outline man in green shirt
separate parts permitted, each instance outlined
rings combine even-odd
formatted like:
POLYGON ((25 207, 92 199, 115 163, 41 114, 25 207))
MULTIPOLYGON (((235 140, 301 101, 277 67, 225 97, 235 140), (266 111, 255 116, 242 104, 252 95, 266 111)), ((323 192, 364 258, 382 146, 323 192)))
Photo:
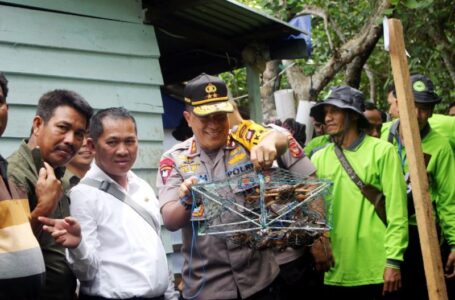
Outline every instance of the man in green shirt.
MULTIPOLYGON (((427 120, 433 130, 447 139, 451 147, 453 152, 455 153, 455 119, 445 115, 439 114, 432 114, 432 116, 427 120)), ((389 113, 393 120, 399 118, 399 113, 397 100, 395 90, 392 84, 388 89, 388 96, 387 100, 389 105, 389 113)), ((382 131, 382 132, 387 130, 385 129, 390 127, 392 122, 382 124, 386 127, 382 131)), ((411 76, 418 76, 418 74, 411 76)))
POLYGON ((55 90, 45 94, 40 98, 37 109, 32 125, 32 131, 29 139, 25 139, 20 146, 8 159, 9 164, 8 177, 21 189, 27 193, 31 212, 31 224, 42 250, 46 269, 46 282, 41 294, 42 299, 51 300, 58 300, 73 299, 75 292, 76 280, 67 263, 65 256, 65 249, 61 246, 57 245, 50 234, 43 232, 38 217, 42 216, 56 218, 63 218, 69 215, 69 200, 65 192, 69 187, 69 182, 60 179, 64 173, 64 165, 70 161, 82 145, 86 130, 93 110, 87 102, 79 95, 74 92, 65 90, 55 90), (35 187, 44 165, 52 172, 52 167, 55 173, 54 182, 60 187, 54 190, 60 195, 53 197, 54 201, 44 201, 36 196, 35 187))
MULTIPOLYGON (((418 74, 411 76, 412 86, 422 144, 421 144, 424 155, 429 182, 429 190, 432 203, 435 210, 437 222, 442 232, 442 237, 453 250, 448 255, 445 266, 446 277, 450 278, 455 277, 455 188, 454 184, 455 174, 455 161, 453 152, 446 138, 436 132, 429 120, 432 115, 434 106, 442 100, 434 91, 433 84, 429 78, 423 75, 418 74)), ((411 190, 411 184, 408 188, 409 226, 409 246, 405 254, 403 273, 403 293, 406 298, 413 299, 427 299, 427 293, 425 277, 413 202, 411 190)), ((402 173, 407 181, 409 177, 409 171, 399 119, 385 126, 381 137, 394 145, 402 163, 402 173)), ((449 291, 453 284, 452 280, 448 282, 449 291)))
POLYGON ((333 142, 314 154, 312 160, 317 169, 318 178, 334 181, 332 191, 325 199, 331 203, 331 220, 332 230, 330 234, 335 264, 325 275, 326 299, 378 299, 385 295, 389 297, 395 296, 401 285, 400 267, 407 244, 407 218, 405 182, 402 176, 400 162, 393 147, 385 142, 364 134, 369 125, 363 113, 364 109, 364 95, 356 89, 346 86, 334 87, 324 102, 315 105, 311 110, 311 115, 317 120, 325 123, 326 130, 333 142), (385 199, 382 203, 386 216, 384 221, 373 204, 366 197, 345 169, 348 163, 364 185, 375 188, 383 193, 385 199), (342 164, 338 158, 344 156, 347 162, 342 164))

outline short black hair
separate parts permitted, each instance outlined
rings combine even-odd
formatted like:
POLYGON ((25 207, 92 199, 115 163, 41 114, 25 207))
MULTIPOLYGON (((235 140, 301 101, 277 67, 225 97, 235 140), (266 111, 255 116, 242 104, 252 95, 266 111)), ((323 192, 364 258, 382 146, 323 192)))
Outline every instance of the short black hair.
POLYGON ((98 139, 103 133, 104 130, 102 122, 105 118, 118 119, 129 119, 133 122, 135 129, 137 135, 137 127, 135 119, 130 112, 126 109, 122 107, 113 107, 100 110, 95 113, 90 120, 89 135, 93 140, 95 144, 98 139))
POLYGON ((375 104, 375 103, 368 101, 366 101, 365 104, 365 110, 379 110, 375 104))
POLYGON ((74 91, 57 89, 57 90, 50 91, 41 96, 39 100, 37 108, 36 115, 41 117, 46 124, 50 120, 53 115, 56 108, 63 106, 68 106, 73 108, 85 117, 88 126, 90 118, 93 114, 93 109, 87 101, 81 96, 74 91))
POLYGON ((8 90, 8 81, 5 76, 1 71, 0 74, 0 86, 3 92, 5 99, 7 98, 8 90))

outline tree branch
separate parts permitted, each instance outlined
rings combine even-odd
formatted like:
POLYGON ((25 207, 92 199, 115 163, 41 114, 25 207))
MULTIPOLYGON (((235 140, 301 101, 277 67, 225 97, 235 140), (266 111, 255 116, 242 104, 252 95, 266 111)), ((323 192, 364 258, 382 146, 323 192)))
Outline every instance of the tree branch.
POLYGON ((356 57, 366 51, 375 44, 382 34, 382 24, 378 24, 378 20, 380 20, 384 14, 384 11, 390 7, 391 5, 389 0, 382 0, 373 14, 358 34, 341 46, 338 51, 336 49, 330 60, 323 66, 317 70, 311 78, 305 78, 301 70, 294 67, 289 68, 287 72, 288 78, 290 83, 300 100, 315 100, 320 91, 329 83, 340 69, 351 62, 356 57), (295 76, 295 80, 290 78, 295 76))

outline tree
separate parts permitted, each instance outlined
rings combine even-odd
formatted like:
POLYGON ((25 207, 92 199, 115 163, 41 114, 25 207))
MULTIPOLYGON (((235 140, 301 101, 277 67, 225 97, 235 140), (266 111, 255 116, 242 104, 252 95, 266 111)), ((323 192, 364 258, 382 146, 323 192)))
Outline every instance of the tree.
POLYGON ((454 100, 455 72, 455 38, 453 29, 455 24, 453 0, 412 0, 346 1, 306 0, 302 1, 292 0, 243 0, 245 4, 258 8, 286 21, 299 14, 309 14, 313 15, 312 36, 314 49, 312 58, 308 60, 269 62, 263 76, 263 84, 267 84, 261 91, 263 103, 267 103, 263 108, 266 116, 271 114, 270 109, 273 105, 273 93, 276 88, 293 87, 299 100, 316 100, 326 93, 328 85, 348 84, 360 89, 381 107, 386 107, 385 88, 392 80, 389 58, 382 45, 382 19, 384 15, 399 18, 402 22, 405 30, 406 46, 410 54, 409 63, 412 73, 420 72, 430 76, 434 82, 438 92, 445 101, 438 107, 441 111, 445 104, 454 100), (277 74, 292 63, 294 64, 286 69, 284 79, 277 74))

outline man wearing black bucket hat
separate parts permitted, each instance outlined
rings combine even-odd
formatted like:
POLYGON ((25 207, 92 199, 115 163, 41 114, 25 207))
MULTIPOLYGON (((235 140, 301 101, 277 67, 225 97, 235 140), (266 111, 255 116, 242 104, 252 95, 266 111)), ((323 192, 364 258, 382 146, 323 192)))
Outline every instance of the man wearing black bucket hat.
MULTIPOLYGON (((160 167, 157 178, 157 185, 164 224, 170 230, 182 229, 182 251, 184 258, 182 277, 184 282, 183 295, 184 299, 276 299, 277 293, 274 282, 280 270, 271 250, 257 251, 236 245, 228 240, 212 236, 198 236, 190 221, 192 200, 190 191, 193 184, 226 179, 230 176, 241 174, 253 170, 252 160, 257 167, 267 168, 271 166, 278 152, 272 134, 260 135, 260 130, 251 130, 245 143, 258 144, 249 151, 233 138, 229 131, 230 127, 227 114, 233 112, 233 105, 228 102, 227 87, 221 79, 205 74, 201 74, 187 83, 184 91, 186 110, 183 115, 193 131, 194 136, 172 148, 163 155, 160 161, 160 167)), ((287 140, 283 134, 282 136, 285 147, 287 140)))
MULTIPOLYGON (((453 183, 455 176, 455 162, 454 155, 448 140, 433 129, 428 120, 432 116, 435 105, 441 101, 440 97, 435 93, 432 81, 424 75, 418 74, 411 76, 412 87, 421 139, 421 144, 428 176, 430 197, 434 208, 442 239, 446 243, 442 250, 445 263, 446 278, 455 278, 455 187, 453 183)), ((406 251, 403 268, 403 295, 410 299, 427 299, 427 293, 422 256, 420 248, 418 233, 409 177, 408 163, 403 143, 403 137, 401 133, 400 119, 386 125, 381 137, 394 145, 402 163, 402 170, 404 177, 408 182, 409 241, 409 245, 406 251)), ((453 289, 453 280, 448 282, 449 291, 453 289)))
POLYGON ((346 86, 339 86, 333 88, 326 99, 312 108, 310 114, 317 121, 325 124, 326 133, 330 135, 332 142, 312 156, 312 161, 317 169, 317 177, 333 180, 333 188, 326 200, 331 201, 332 223, 332 230, 330 234, 335 264, 325 275, 326 299, 344 298, 353 299, 379 299, 383 296, 394 297, 401 286, 400 266, 407 243, 407 217, 405 193, 405 186, 398 157, 391 146, 380 140, 366 135, 364 131, 370 126, 364 115, 364 95, 356 89, 346 86))

